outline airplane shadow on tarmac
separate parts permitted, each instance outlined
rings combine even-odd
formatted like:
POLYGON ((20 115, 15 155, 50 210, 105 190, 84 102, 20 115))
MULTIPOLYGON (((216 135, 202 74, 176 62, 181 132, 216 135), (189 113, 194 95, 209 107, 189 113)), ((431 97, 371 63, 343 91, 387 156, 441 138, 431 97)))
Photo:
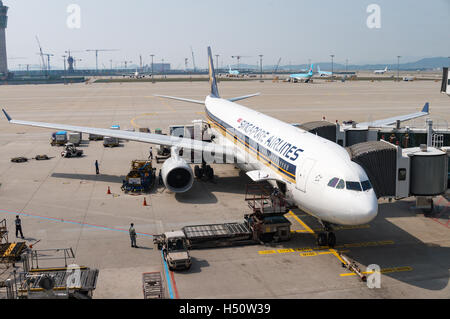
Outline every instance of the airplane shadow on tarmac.
MULTIPOLYGON (((360 265, 362 271, 366 271, 365 267, 375 263, 382 269, 388 270, 383 275, 413 286, 433 291, 442 290, 448 286, 450 274, 450 248, 441 246, 434 242, 427 243, 422 241, 396 224, 412 229, 416 228, 423 229, 428 227, 424 223, 435 221, 421 221, 421 212, 410 209, 414 201, 399 201, 392 203, 379 203, 379 213, 375 220, 371 222, 369 228, 336 230, 337 246, 344 245, 340 250, 350 250, 344 254, 360 265), (389 272, 389 268, 408 267, 406 271, 395 271, 389 272), (418 218, 409 220, 401 221, 405 217, 418 218), (390 244, 380 244, 384 242, 390 244)), ((307 233, 294 233, 291 241, 277 244, 268 244, 269 247, 291 248, 293 249, 307 246, 316 248, 315 237, 307 233)), ((303 215, 301 219, 311 228, 321 227, 313 217, 303 215)), ((437 223, 428 230, 434 233, 448 234, 446 227, 437 223)), ((294 224, 298 222, 294 220, 290 221, 294 224)), ((349 272, 343 269, 342 273, 349 272)))
POLYGON ((125 178, 125 176, 119 176, 100 174, 99 175, 93 174, 80 174, 58 173, 53 173, 50 177, 69 179, 85 180, 90 181, 96 181, 113 183, 117 183, 122 184, 122 182, 125 178))
POLYGON ((245 185, 251 182, 247 175, 240 173, 240 176, 235 176, 225 177, 215 176, 212 181, 195 180, 192 188, 188 192, 175 194, 175 198, 178 202, 194 204, 213 204, 218 202, 218 200, 214 193, 228 193, 240 196, 244 199, 245 191, 245 185))

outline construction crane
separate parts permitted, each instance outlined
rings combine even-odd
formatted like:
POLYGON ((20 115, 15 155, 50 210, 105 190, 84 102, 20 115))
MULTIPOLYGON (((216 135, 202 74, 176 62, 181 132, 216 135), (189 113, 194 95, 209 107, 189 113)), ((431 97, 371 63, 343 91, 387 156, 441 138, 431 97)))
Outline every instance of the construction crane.
MULTIPOLYGON (((37 40, 40 52, 38 53, 37 54, 41 56, 42 64, 42 68, 45 70, 50 71, 50 57, 55 55, 53 54, 47 53, 43 53, 43 51, 39 40, 37 36, 36 35, 36 40, 37 40), (47 67, 45 67, 45 61, 44 56, 47 56, 47 67)), ((47 76, 47 71, 46 74, 47 76)))
POLYGON ((46 71, 47 69, 45 63, 44 54, 39 40, 37 35, 36 34, 36 38, 40 52, 41 53, 37 53, 41 56, 41 63, 42 61, 41 67, 47 77, 47 71, 46 71))
POLYGON ((239 72, 240 66, 240 59, 243 58, 247 58, 252 56, 247 56, 235 55, 237 56, 232 56, 232 58, 236 58, 237 60, 237 69, 239 72))
POLYGON ((280 57, 276 66, 273 71, 273 75, 275 75, 278 69, 282 58, 280 57))
POLYGON ((119 51, 116 49, 87 49, 86 52, 95 52, 96 62, 96 71, 98 71, 98 52, 115 51, 119 51))
POLYGON ((128 69, 128 63, 134 63, 131 61, 125 60, 127 61, 122 61, 120 62, 124 63, 125 69, 128 69))
POLYGON ((196 68, 194 54, 192 47, 191 45, 190 49, 191 47, 192 59, 193 65, 193 69, 194 73, 196 72, 196 68))

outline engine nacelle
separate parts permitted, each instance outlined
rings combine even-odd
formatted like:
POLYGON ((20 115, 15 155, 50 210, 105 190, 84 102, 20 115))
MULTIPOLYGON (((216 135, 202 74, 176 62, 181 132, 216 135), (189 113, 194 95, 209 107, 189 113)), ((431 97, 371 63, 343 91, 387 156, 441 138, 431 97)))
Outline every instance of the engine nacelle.
POLYGON ((194 178, 193 172, 189 164, 187 164, 185 160, 177 156, 172 153, 172 156, 166 160, 161 168, 161 176, 163 180, 164 185, 171 191, 177 193, 182 193, 187 191, 191 188, 193 184, 194 178))

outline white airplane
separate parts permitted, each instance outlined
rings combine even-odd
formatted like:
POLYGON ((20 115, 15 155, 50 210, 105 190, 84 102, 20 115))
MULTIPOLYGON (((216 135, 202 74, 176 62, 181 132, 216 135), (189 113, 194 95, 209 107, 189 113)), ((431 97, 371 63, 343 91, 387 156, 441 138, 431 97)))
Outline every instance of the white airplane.
POLYGON ((123 74, 123 77, 135 78, 136 79, 145 78, 145 74, 139 73, 140 72, 136 69, 137 70, 133 73, 131 73, 123 74))
POLYGON ((327 76, 331 76, 332 74, 332 72, 327 71, 323 71, 321 70, 319 64, 317 68, 317 73, 322 77, 327 76))
POLYGON ((384 70, 376 70, 375 69, 374 74, 385 74, 388 70, 387 65, 384 70))
POLYGON ((441 93, 444 93, 450 96, 450 81, 448 73, 449 69, 450 68, 444 67, 443 70, 443 75, 441 89, 441 93))
MULTIPOLYGON (((234 102, 258 95, 254 94, 226 99, 220 97, 216 82, 211 49, 208 46, 209 72, 211 91, 204 101, 168 96, 157 96, 203 105, 214 137, 212 143, 180 137, 59 124, 14 120, 3 110, 6 117, 10 123, 107 136, 133 141, 170 146, 172 156, 162 165, 161 174, 163 182, 170 191, 177 193, 186 192, 192 187, 194 176, 192 169, 181 153, 184 149, 203 152, 203 167, 212 169, 209 165, 216 159, 226 157, 234 164, 246 172, 253 181, 267 181, 281 189, 288 201, 318 219, 326 230, 318 235, 318 244, 333 247, 337 239, 332 231, 332 225, 357 225, 369 223, 377 216, 378 208, 377 198, 366 173, 361 166, 352 161, 346 149, 337 144, 286 123, 234 102), (208 154, 214 156, 213 160, 206 158, 208 154)), ((409 117, 402 117, 406 121, 409 117)))

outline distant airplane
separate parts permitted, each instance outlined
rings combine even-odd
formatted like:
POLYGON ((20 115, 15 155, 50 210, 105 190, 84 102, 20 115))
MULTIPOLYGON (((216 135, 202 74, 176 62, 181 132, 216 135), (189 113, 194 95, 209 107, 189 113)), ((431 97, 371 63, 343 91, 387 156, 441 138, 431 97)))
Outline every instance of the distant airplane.
POLYGON ((291 74, 290 77, 290 81, 294 82, 294 83, 299 81, 302 82, 308 83, 311 79, 313 75, 313 70, 314 64, 311 64, 310 68, 308 72, 309 73, 303 73, 291 74))
POLYGON ((230 64, 229 67, 228 76, 239 76, 240 74, 239 70, 232 70, 230 64))
POLYGON ((374 74, 384 74, 388 71, 388 67, 386 66, 384 70, 376 70, 375 69, 374 74))
POLYGON ((321 76, 331 76, 332 74, 332 72, 326 71, 322 71, 321 72, 320 67, 318 64, 317 73, 321 76))
POLYGON ((139 73, 137 69, 135 69, 137 70, 133 73, 122 74, 123 77, 135 78, 136 79, 145 78, 146 75, 142 73, 139 73))
POLYGON ((441 93, 444 93, 450 96, 450 80, 448 75, 449 71, 448 73, 449 68, 448 67, 444 67, 443 70, 443 76, 442 80, 441 93))

